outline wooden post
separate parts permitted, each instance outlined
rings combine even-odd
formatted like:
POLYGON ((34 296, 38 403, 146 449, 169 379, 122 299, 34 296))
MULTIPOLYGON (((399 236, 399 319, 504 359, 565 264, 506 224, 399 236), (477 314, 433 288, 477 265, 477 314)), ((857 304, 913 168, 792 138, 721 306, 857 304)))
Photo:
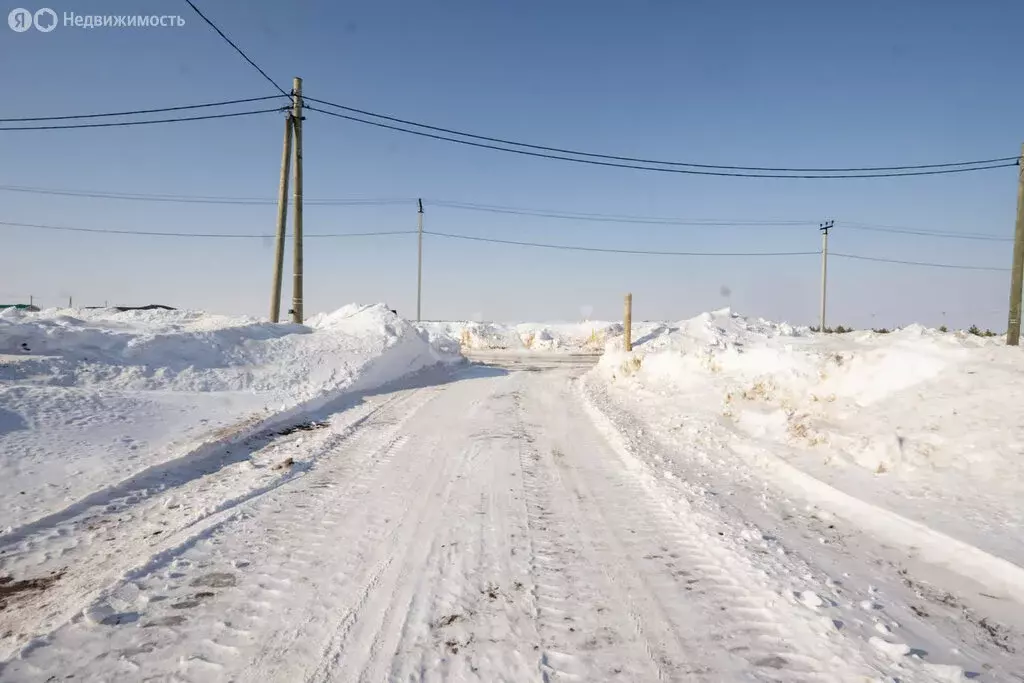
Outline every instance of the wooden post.
POLYGON ((625 297, 624 324, 624 349, 628 352, 632 351, 631 325, 632 319, 632 294, 628 293, 625 297))
POLYGON ((302 198, 303 191, 302 176, 302 162, 303 158, 302 145, 302 99, 301 94, 302 78, 295 77, 293 83, 293 112, 292 119, 294 139, 294 188, 293 192, 294 208, 294 236, 292 322, 300 324, 304 321, 303 310, 303 243, 302 198))
POLYGON ((423 246, 423 208, 422 199, 418 199, 418 268, 417 291, 417 322, 421 322, 421 305, 422 283, 422 268, 423 246))
POLYGON ((830 221, 820 224, 819 228, 822 233, 822 258, 821 281, 820 310, 819 332, 825 333, 826 317, 827 272, 828 240, 829 231, 834 225, 834 221, 830 221))
POLYGON ((1024 284, 1024 144, 1022 144, 1021 156, 1018 162, 1018 171, 1019 175, 1018 184, 1017 207, 1011 276, 1011 286, 1007 336, 1007 344, 1011 346, 1019 345, 1021 322, 1021 310, 1022 288, 1024 284))
POLYGON ((279 322, 282 284, 282 277, 286 231, 289 181, 293 127, 290 111, 285 115, 285 128, 279 187, 275 250, 270 311, 270 322, 279 322))

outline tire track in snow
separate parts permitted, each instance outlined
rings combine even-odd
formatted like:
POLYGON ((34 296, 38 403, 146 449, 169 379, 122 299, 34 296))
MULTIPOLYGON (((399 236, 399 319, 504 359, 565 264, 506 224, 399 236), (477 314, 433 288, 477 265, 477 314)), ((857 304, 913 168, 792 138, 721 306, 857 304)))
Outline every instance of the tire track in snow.
POLYGON ((744 568, 750 563, 721 546, 702 529, 678 515, 656 489, 630 468, 594 428, 567 430, 587 419, 580 407, 574 390, 566 389, 557 397, 547 393, 535 409, 546 434, 563 457, 556 459, 582 513, 593 520, 592 529, 607 529, 607 564, 633 595, 648 595, 667 618, 688 652, 704 654, 700 670, 686 673, 716 679, 751 676, 771 680, 860 680, 872 670, 848 647, 841 647, 817 624, 812 628, 803 613, 795 610, 780 595, 759 587, 753 572, 744 568))
POLYGON ((665 676, 643 631, 631 620, 628 625, 616 620, 620 610, 628 611, 628 607, 615 602, 616 590, 604 575, 595 569, 594 558, 585 546, 579 520, 566 510, 557 471, 535 446, 535 427, 524 423, 522 392, 514 396, 520 457, 531 546, 532 593, 535 605, 535 620, 543 643, 538 668, 544 681, 579 680, 665 680, 665 676), (609 610, 608 604, 618 609, 609 610))
POLYGON ((424 556, 432 545, 440 513, 445 509, 455 479, 452 475, 452 461, 436 443, 428 448, 431 458, 422 458, 422 447, 417 457, 425 466, 407 488, 401 487, 403 497, 416 490, 415 516, 409 514, 409 523, 395 527, 395 533, 378 550, 379 561, 359 593, 359 599, 346 613, 311 676, 306 679, 312 682, 382 680, 380 669, 390 663, 390 656, 396 648, 396 616, 408 614, 410 575, 424 564, 424 556))
MULTIPOLYGON (((641 680, 677 680, 679 665, 673 661, 671 654, 673 635, 670 627, 652 604, 640 605, 628 578, 612 569, 602 543, 594 538, 596 520, 583 514, 572 498, 579 493, 567 487, 558 460, 565 456, 558 450, 546 446, 548 436, 538 422, 531 421, 524 429, 538 437, 529 439, 533 444, 524 466, 530 471, 538 512, 537 530, 546 531, 547 524, 567 525, 566 529, 557 529, 555 538, 547 539, 539 546, 544 555, 557 552, 563 545, 558 538, 564 531, 575 537, 576 547, 571 550, 575 562, 597 574, 589 580, 595 585, 594 597, 615 608, 612 614, 619 617, 619 624, 604 626, 605 641, 610 645, 619 640, 632 640, 642 654, 627 666, 621 663, 603 671, 591 671, 587 677, 612 674, 630 679, 640 671, 646 671, 641 680), (563 508, 554 515, 548 511, 559 504, 563 508)), ((561 659, 546 656, 542 664, 547 667, 561 659)), ((531 417, 534 411, 520 405, 525 418, 531 417)), ((576 591, 579 583, 572 581, 569 591, 576 591)), ((613 649, 608 658, 614 662, 617 654, 613 649)), ((601 606, 596 610, 602 614, 608 608, 601 606)), ((530 404, 536 404, 536 397, 531 397, 530 404)), ((587 658, 597 660, 597 653, 587 658)), ((593 640, 584 644, 593 647, 593 640)), ((557 668, 554 677, 558 681, 557 668)))
MULTIPOLYGON (((224 446, 221 456, 213 453, 200 464, 213 470, 205 474, 202 467, 186 482, 153 479, 153 488, 137 487, 127 495, 114 498, 34 534, 4 549, 0 569, 7 574, 33 576, 53 571, 62 572, 62 578, 47 591, 9 604, 0 615, 0 633, 20 631, 27 634, 50 632, 66 622, 130 570, 160 562, 167 555, 201 537, 207 536, 233 515, 227 513, 292 481, 312 465, 312 460, 274 474, 269 467, 242 469, 216 465, 256 457, 269 458, 277 448, 293 448, 300 442, 313 459, 345 443, 365 428, 378 428, 381 414, 414 397, 416 390, 397 393, 377 403, 362 404, 342 416, 329 430, 259 435, 244 443, 224 446)), ((25 637, 4 639, 0 657, 8 656, 26 642, 25 637)))
MULTIPOLYGON (((332 457, 306 477, 305 486, 278 489, 254 504, 242 516, 159 567, 152 567, 136 580, 124 582, 93 606, 93 611, 115 628, 79 618, 53 634, 49 647, 39 647, 7 668, 5 674, 26 674, 10 680, 37 680, 36 674, 54 670, 87 673, 93 668, 104 671, 111 659, 119 660, 117 668, 129 677, 136 668, 184 681, 205 679, 239 668, 248 652, 255 672, 271 670, 290 663, 309 645, 301 638, 313 627, 318 614, 326 618, 320 598, 335 597, 351 587, 343 560, 337 562, 338 578, 321 586, 310 585, 309 578, 323 564, 319 555, 346 554, 354 564, 394 527, 407 504, 396 490, 379 511, 391 525, 360 505, 378 491, 380 470, 387 470, 407 440, 399 435, 404 423, 433 399, 438 390, 419 390, 391 402, 363 426, 343 448, 348 457, 332 457), (347 540, 332 537, 331 530, 348 528, 354 517, 363 521, 347 540), (150 641, 143 651, 133 644, 140 624, 150 641), (186 643, 190 655, 180 661, 172 654, 186 643), (204 585, 213 576, 221 591, 204 585)), ((408 486, 414 486, 413 473, 409 474, 408 486)), ((262 680, 258 672, 250 680, 262 680)))
MULTIPOLYGON (((389 673, 388 680, 473 680, 490 682, 531 680, 536 674, 531 662, 539 641, 531 618, 532 611, 526 588, 528 577, 526 524, 520 501, 522 494, 517 455, 503 420, 504 394, 490 396, 486 404, 475 406, 464 423, 472 430, 453 443, 453 450, 459 452, 461 461, 439 528, 408 605, 389 673)), ((385 678, 382 666, 362 680, 381 680, 385 678)), ((501 391, 508 380, 503 380, 495 389, 501 391)))
POLYGON ((701 680, 844 680, 859 666, 856 654, 805 628, 803 614, 768 609, 780 596, 764 591, 743 559, 676 511, 658 488, 608 444, 576 403, 563 371, 477 378, 427 390, 390 405, 308 473, 234 510, 236 517, 119 583, 91 607, 87 617, 74 620, 7 666, 4 681, 45 680, 48 673, 73 673, 76 678, 273 681, 478 680, 482 681, 701 680), (850 665, 834 659, 850 655, 850 665))

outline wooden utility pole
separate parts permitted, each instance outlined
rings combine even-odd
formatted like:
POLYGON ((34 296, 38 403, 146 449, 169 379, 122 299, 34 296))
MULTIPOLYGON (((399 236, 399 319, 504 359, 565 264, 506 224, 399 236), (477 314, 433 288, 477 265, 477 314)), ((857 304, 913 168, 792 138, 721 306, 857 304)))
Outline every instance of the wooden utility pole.
POLYGON ((628 352, 632 351, 631 325, 632 319, 632 293, 625 294, 624 325, 624 349, 628 352))
POLYGON ((418 201, 418 268, 417 291, 417 322, 421 322, 421 306, 422 284, 422 268, 423 246, 423 206, 421 197, 418 201))
POLYGON ((285 118, 285 127, 279 187, 275 250, 270 311, 270 320, 275 323, 279 321, 282 284, 282 277, 286 231, 289 180, 293 129, 292 124, 292 112, 287 112, 285 118))
POLYGON ((826 308, 827 274, 828 240, 829 231, 834 225, 834 221, 830 220, 819 225, 819 229, 822 234, 822 259, 821 282, 820 314, 819 331, 824 333, 826 322, 826 308))
POLYGON ((69 295, 69 303, 68 308, 73 308, 73 305, 72 296, 69 295))
POLYGON ((1007 344, 1011 346, 1019 345, 1021 322, 1021 311, 1022 289, 1024 285, 1024 144, 1022 144, 1021 155, 1018 161, 1018 184, 1017 207, 1011 279, 1010 305, 1009 310, 1007 336, 1007 344))
POLYGON ((293 108, 292 119, 294 135, 294 189, 293 193, 294 209, 293 229, 294 233, 292 322, 300 324, 303 322, 303 243, 302 198, 303 191, 302 178, 302 128, 303 120, 302 113, 301 78, 295 77, 293 83, 293 108))

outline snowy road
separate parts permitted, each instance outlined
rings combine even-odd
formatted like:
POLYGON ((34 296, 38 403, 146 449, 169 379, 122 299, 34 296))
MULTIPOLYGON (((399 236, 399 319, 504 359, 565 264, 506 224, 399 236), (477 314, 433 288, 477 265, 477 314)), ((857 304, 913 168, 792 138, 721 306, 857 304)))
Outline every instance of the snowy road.
MULTIPOLYGON (((880 653, 798 599, 781 595, 763 569, 720 532, 692 518, 671 493, 597 428, 575 378, 583 368, 554 366, 531 372, 472 365, 447 382, 373 396, 354 422, 349 410, 333 415, 321 429, 281 436, 294 449, 319 452, 288 476, 182 530, 108 588, 97 589, 86 610, 31 644, 0 670, 3 681, 91 680, 262 681, 496 681, 859 680, 880 676, 880 653)), ((142 498, 141 521, 176 510, 142 498)))

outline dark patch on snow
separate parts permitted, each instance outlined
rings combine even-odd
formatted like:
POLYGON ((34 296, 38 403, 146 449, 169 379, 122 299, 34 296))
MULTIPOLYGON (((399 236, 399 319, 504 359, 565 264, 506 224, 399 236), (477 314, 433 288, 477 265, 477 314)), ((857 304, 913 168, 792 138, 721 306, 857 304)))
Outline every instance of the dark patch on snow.
POLYGON ((0 577, 0 612, 8 607, 8 600, 26 594, 31 594, 45 591, 64 575, 65 570, 51 572, 46 576, 20 580, 16 580, 11 576, 0 577))
POLYGON ((437 628, 443 628, 463 619, 463 616, 460 614, 451 614, 444 617, 437 621, 434 627, 437 628))
POLYGON ((144 628, 161 626, 168 627, 177 626, 185 622, 185 617, 181 615, 170 615, 158 618, 157 618, 144 624, 144 628))
POLYGON ((110 615, 102 619, 100 623, 107 626, 116 626, 136 622, 140 618, 140 614, 136 612, 127 612, 110 615))
POLYGON ((983 618, 979 621, 975 621, 974 614, 965 609, 964 614, 970 623, 974 624, 984 631, 995 645, 1001 649, 1009 653, 1015 653, 1015 648, 1010 644, 1011 632, 1006 628, 1000 625, 990 622, 987 618, 983 618))
POLYGON ((312 421, 314 422, 303 423, 284 428, 274 433, 283 436, 292 434, 301 431, 311 431, 328 427, 330 423, 323 421, 312 421))
POLYGON ((773 656, 764 658, 754 661, 755 666, 767 667, 777 669, 781 669, 785 667, 788 662, 780 656, 773 656))
MULTIPOLYGON (((977 628, 992 644, 1006 652, 1012 654, 1017 652, 1011 643, 1015 633, 1008 628, 999 624, 991 622, 987 617, 979 618, 974 611, 967 607, 953 594, 946 591, 939 590, 924 582, 911 578, 907 569, 900 568, 898 572, 904 584, 913 590, 918 597, 936 604, 959 610, 963 618, 969 623, 977 628)), ((924 618, 929 616, 925 610, 911 605, 910 609, 918 616, 924 618)))
POLYGON ((188 609, 196 607, 200 604, 200 601, 193 599, 188 599, 172 604, 171 607, 173 609, 188 609))
POLYGON ((198 577, 189 584, 193 587, 204 587, 219 588, 236 586, 237 580, 234 574, 226 572, 215 572, 198 577))

